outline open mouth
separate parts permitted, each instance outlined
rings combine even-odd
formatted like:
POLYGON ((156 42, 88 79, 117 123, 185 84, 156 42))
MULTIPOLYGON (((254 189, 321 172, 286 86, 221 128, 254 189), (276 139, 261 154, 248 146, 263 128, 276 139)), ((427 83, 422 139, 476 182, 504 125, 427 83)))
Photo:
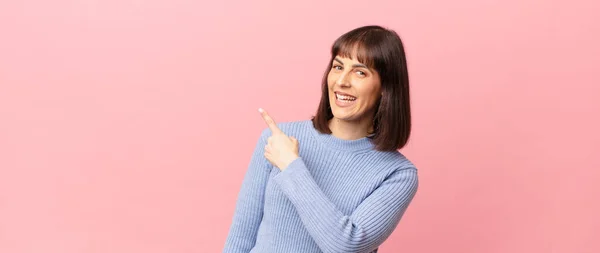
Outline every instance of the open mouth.
POLYGON ((347 102, 351 102, 356 100, 356 97, 350 95, 346 95, 338 94, 336 91, 335 96, 336 94, 336 98, 338 101, 347 102))

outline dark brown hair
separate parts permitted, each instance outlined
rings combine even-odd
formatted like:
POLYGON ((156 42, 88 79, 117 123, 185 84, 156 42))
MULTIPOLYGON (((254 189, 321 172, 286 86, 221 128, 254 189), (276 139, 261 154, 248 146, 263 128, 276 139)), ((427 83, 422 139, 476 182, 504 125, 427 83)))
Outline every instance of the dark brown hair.
POLYGON ((322 96, 316 114, 312 119, 313 125, 320 133, 332 134, 328 126, 328 122, 333 116, 330 106, 327 78, 332 66, 333 61, 336 56, 351 58, 355 52, 358 61, 377 71, 380 77, 381 83, 382 96, 376 106, 374 120, 374 133, 371 140, 379 151, 393 151, 403 148, 408 141, 411 130, 411 117, 409 93, 409 82, 407 66, 403 43, 395 31, 378 26, 364 26, 345 33, 334 42, 331 49, 331 58, 322 80, 322 96))

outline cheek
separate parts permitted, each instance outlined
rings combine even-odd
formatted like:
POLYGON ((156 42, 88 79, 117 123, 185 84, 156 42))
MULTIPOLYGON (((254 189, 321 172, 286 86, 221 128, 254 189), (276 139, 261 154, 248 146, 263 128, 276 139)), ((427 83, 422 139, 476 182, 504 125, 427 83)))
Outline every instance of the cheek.
POLYGON ((334 74, 333 76, 330 72, 327 77, 327 85, 329 89, 330 87, 330 90, 335 82, 335 79, 334 74))
POLYGON ((372 87, 375 85, 371 84, 369 87, 368 89, 364 89, 361 93, 365 99, 364 102, 365 103, 372 104, 376 103, 380 96, 381 91, 380 90, 378 86, 372 87))

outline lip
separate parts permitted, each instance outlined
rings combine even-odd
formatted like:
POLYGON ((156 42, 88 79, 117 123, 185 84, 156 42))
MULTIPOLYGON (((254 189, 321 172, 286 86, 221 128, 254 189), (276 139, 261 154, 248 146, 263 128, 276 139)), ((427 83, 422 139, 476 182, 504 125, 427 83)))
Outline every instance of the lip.
POLYGON ((333 92, 341 95, 350 96, 356 98, 356 96, 346 93, 338 91, 335 91, 333 92))
POLYGON ((356 102, 356 97, 347 93, 336 91, 334 91, 334 98, 333 98, 335 102, 334 102, 337 107, 342 108, 347 108, 351 107, 355 105, 357 101, 356 102), (345 101, 343 102, 338 99, 337 98, 337 94, 341 95, 350 96, 355 98, 355 100, 351 101, 345 101))

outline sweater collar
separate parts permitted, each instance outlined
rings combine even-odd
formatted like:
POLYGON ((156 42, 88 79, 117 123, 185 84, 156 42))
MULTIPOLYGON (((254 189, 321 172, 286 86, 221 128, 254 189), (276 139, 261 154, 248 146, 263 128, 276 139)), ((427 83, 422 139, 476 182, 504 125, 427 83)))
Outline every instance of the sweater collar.
POLYGON ((368 136, 353 140, 347 140, 341 139, 337 137, 332 134, 328 134, 319 132, 314 126, 311 120, 306 121, 316 139, 324 145, 334 149, 348 151, 359 151, 373 149, 376 147, 371 141, 374 134, 368 136))

